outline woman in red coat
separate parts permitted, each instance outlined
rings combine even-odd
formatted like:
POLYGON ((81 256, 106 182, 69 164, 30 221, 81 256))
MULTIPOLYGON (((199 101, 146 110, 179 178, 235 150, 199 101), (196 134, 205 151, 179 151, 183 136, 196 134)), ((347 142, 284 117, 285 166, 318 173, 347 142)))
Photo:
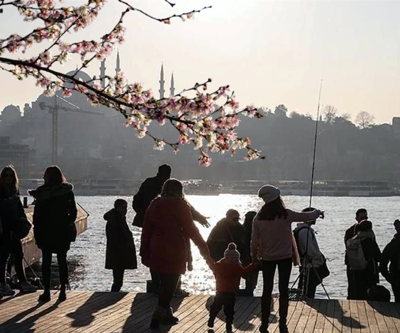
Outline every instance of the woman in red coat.
POLYGON ((173 296, 180 275, 185 273, 188 253, 185 239, 190 238, 199 249, 203 257, 209 258, 209 251, 207 245, 203 239, 193 221, 190 207, 184 198, 183 187, 180 181, 173 179, 169 179, 164 184, 162 189, 161 196, 154 200, 146 211, 141 240, 140 254, 142 258, 142 263, 160 275, 160 279, 159 298, 158 305, 154 312, 151 323, 151 328, 157 328, 160 324, 165 324, 172 325, 178 323, 178 318, 173 316, 170 306, 170 302, 173 296))

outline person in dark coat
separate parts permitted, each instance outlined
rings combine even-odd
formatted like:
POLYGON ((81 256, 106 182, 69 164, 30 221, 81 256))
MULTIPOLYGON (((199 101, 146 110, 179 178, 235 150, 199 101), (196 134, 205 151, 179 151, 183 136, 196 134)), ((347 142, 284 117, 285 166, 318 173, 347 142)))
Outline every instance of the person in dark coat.
POLYGON ((375 238, 372 228, 372 222, 365 220, 359 223, 355 229, 357 236, 361 241, 362 250, 367 264, 366 268, 361 270, 353 270, 350 268, 353 272, 352 276, 354 288, 354 295, 356 300, 367 300, 367 292, 369 288, 379 283, 379 264, 381 256, 381 252, 375 238))
MULTIPOLYGON (((357 234, 356 232, 356 228, 359 223, 364 220, 368 220, 368 214, 366 209, 365 208, 361 208, 356 211, 356 215, 355 217, 356 223, 354 224, 345 231, 344 242, 346 247, 346 245, 347 241, 352 238, 357 234)), ((356 286, 353 285, 354 277, 352 276, 353 272, 350 269, 347 256, 347 254, 345 251, 345 258, 346 272, 348 283, 348 289, 347 287, 348 292, 347 299, 350 300, 354 300, 356 296, 355 294, 356 286)))
POLYGON ((66 288, 68 284, 68 276, 67 253, 70 248, 70 243, 75 240, 76 234, 76 230, 74 224, 77 216, 77 212, 74 194, 72 184, 67 183, 66 179, 58 166, 52 166, 47 168, 44 174, 44 184, 36 189, 28 192, 36 199, 33 217, 34 230, 35 240, 38 248, 42 250, 42 274, 44 289, 44 293, 39 296, 39 301, 46 302, 50 300, 50 272, 52 257, 53 253, 57 254, 61 287, 59 297, 59 301, 64 301, 66 298, 66 288))
POLYGON ((129 229, 129 227, 126 222, 127 202, 122 199, 117 199, 114 204, 114 208, 109 211, 104 215, 104 219, 107 221, 106 228, 107 245, 106 250, 106 256, 105 269, 113 269, 113 283, 111 289, 112 292, 119 292, 123 284, 123 280, 125 269, 136 269, 137 267, 136 250, 132 233, 129 229))
POLYGON ((209 251, 206 244, 194 223, 190 207, 184 198, 183 187, 181 182, 175 179, 168 179, 163 186, 161 196, 154 200, 146 212, 141 239, 140 255, 142 259, 142 263, 158 274, 160 281, 160 285, 158 295, 158 305, 153 314, 151 324, 151 328, 157 328, 161 324, 167 324, 172 325, 178 323, 178 318, 174 316, 170 307, 170 303, 177 285, 180 275, 185 273, 188 260, 188 255, 186 242, 188 236, 199 249, 202 256, 207 259, 209 258, 209 251))
POLYGON ((382 253, 380 264, 380 271, 387 281, 391 284, 393 292, 395 298, 395 302, 400 303, 400 220, 396 219, 394 223, 395 228, 396 232, 393 239, 387 244, 382 253), (389 271, 388 269, 388 265, 390 262, 389 271))
POLYGON ((13 255, 17 277, 20 283, 21 292, 35 292, 37 288, 28 283, 23 266, 23 250, 21 240, 17 237, 13 231, 15 226, 15 222, 19 219, 26 219, 26 215, 19 196, 19 184, 17 172, 12 166, 5 166, 0 173, 0 219, 2 228, 2 232, 0 236, 0 294, 13 296, 15 292, 6 282, 6 267, 11 254, 13 255))
MULTIPOLYGON (((247 250, 250 255, 251 251, 251 242, 252 228, 253 220, 257 213, 256 211, 250 211, 245 214, 245 219, 243 223, 243 226, 245 234, 245 245, 247 250)), ((251 296, 253 296, 255 288, 256 289, 259 272, 259 270, 255 270, 255 271, 247 275, 246 280, 246 285, 245 287, 246 295, 251 296)), ((251 257, 250 260, 251 262, 251 257)))
POLYGON ((236 244, 238 252, 240 253, 243 263, 246 266, 250 262, 249 257, 249 252, 246 247, 246 243, 245 232, 244 227, 239 223, 240 217, 239 212, 233 209, 229 209, 226 213, 226 216, 218 222, 212 230, 207 240, 207 244, 210 251, 211 258, 215 261, 217 261, 223 258, 225 250, 228 246, 228 244, 232 242, 236 244))
MULTIPOLYGON (((138 227, 142 227, 145 213, 150 204, 156 197, 160 195, 164 182, 170 178, 172 169, 168 164, 164 164, 159 166, 157 175, 146 179, 141 185, 138 192, 133 198, 132 207, 135 210, 136 214, 134 218, 133 225, 138 227)), ((194 207, 189 204, 193 218, 193 220, 198 222, 202 225, 206 227, 210 226, 207 220, 207 218, 197 211, 194 207)), ((152 288, 154 291, 158 291, 160 282, 159 277, 155 271, 151 270, 150 271, 152 283, 152 288)), ((175 295, 178 296, 186 296, 190 294, 181 288, 181 280, 179 280, 175 295)), ((188 267, 192 269, 190 242, 188 238, 187 245, 188 259, 188 267)))

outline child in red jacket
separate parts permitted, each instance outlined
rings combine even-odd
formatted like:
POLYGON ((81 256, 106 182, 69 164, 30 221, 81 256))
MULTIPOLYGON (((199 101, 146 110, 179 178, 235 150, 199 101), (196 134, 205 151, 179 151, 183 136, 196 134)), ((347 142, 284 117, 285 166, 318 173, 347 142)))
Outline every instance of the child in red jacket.
POLYGON ((214 321, 219 311, 224 307, 224 311, 226 318, 226 331, 231 333, 234 314, 235 299, 235 295, 239 287, 241 277, 244 277, 252 272, 256 271, 256 265, 251 264, 244 269, 240 261, 240 254, 236 249, 236 243, 229 243, 228 248, 224 251, 224 258, 215 263, 210 257, 207 262, 216 277, 216 295, 210 309, 210 316, 208 322, 208 328, 214 328, 214 321))

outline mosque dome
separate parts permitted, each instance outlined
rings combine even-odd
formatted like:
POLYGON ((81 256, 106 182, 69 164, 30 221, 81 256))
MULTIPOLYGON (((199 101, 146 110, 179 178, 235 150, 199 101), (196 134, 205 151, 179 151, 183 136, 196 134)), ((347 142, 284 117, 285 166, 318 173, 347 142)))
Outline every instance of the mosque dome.
MULTIPOLYGON (((88 74, 83 71, 74 70, 67 73, 68 76, 72 76, 75 75, 75 78, 80 79, 84 82, 87 82, 92 80, 92 79, 88 74)), ((74 86, 70 83, 65 83, 64 87, 65 86, 67 88, 71 88, 74 86)), ((93 82, 90 82, 89 85, 93 86, 93 82)))

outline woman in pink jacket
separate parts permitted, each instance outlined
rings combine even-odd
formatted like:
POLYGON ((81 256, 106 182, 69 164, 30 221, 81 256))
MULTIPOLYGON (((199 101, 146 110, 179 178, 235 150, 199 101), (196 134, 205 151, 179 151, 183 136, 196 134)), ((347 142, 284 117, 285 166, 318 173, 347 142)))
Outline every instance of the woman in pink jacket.
POLYGON ((280 190, 272 185, 264 185, 258 192, 258 196, 263 199, 265 203, 254 219, 252 233, 252 255, 253 261, 257 261, 261 260, 261 266, 263 273, 263 293, 261 302, 262 314, 262 324, 260 327, 260 333, 266 333, 268 328, 269 322, 272 290, 276 266, 278 266, 279 278, 279 291, 280 295, 279 304, 279 328, 281 333, 288 333, 287 324, 287 317, 289 300, 288 293, 288 285, 292 267, 293 245, 293 240, 291 224, 294 222, 303 222, 317 219, 319 217, 323 217, 323 212, 316 210, 309 212, 295 212, 286 208, 280 196, 280 190))

